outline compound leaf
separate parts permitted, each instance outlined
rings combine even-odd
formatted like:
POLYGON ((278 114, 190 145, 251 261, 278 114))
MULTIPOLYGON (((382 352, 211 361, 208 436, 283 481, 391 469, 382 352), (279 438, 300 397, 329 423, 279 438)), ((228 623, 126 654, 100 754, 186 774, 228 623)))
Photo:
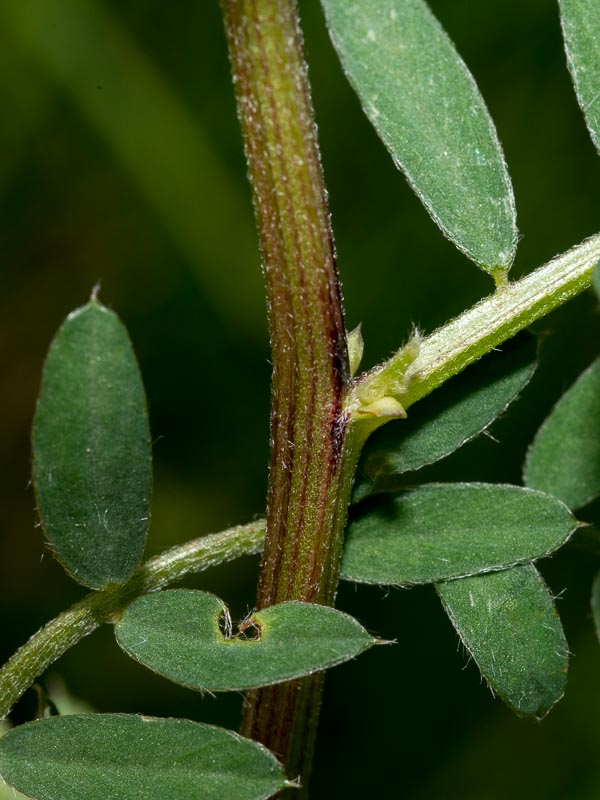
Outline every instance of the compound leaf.
POLYGON ((33 476, 40 519, 53 551, 70 574, 82 584, 96 589, 127 580, 140 562, 148 528, 151 481, 151 448, 145 397, 140 374, 126 329, 115 314, 93 299, 85 306, 70 314, 54 338, 47 357, 33 427, 33 476))
POLYGON ((423 0, 322 0, 330 34, 347 76, 357 93, 365 112, 395 161, 442 231, 474 262, 493 275, 505 272, 513 262, 517 241, 516 217, 511 183, 495 128, 472 76, 439 23, 423 0))
POLYGON ((347 531, 342 564, 342 577, 351 581, 378 584, 407 585, 433 582, 500 569, 547 555, 562 545, 577 525, 568 509, 556 498, 520 487, 488 484, 430 484, 388 496, 375 498, 351 520, 347 531))
POLYGON ((181 719, 160 719, 129 715, 107 714, 86 714, 56 717, 19 726, 0 739, 0 773, 6 782, 36 800, 173 800, 189 800, 192 796, 209 800, 265 800, 287 785, 281 766, 270 752, 260 745, 225 729, 181 719))
POLYGON ((584 506, 600 494, 600 357, 592 364, 562 396, 538 431, 528 452, 524 470, 524 481, 527 486, 557 496, 573 510, 584 506))
POLYGON ((552 598, 542 578, 532 564, 526 564, 508 570, 436 584, 436 588, 448 615, 467 650, 492 688, 513 710, 522 715, 540 715, 549 710, 564 694, 568 665, 568 645, 552 598))
POLYGON ((353 618, 332 608, 297 602, 282 603, 254 613, 239 629, 252 631, 253 637, 233 636, 231 622, 227 608, 217 596, 204 592, 181 589, 165 591, 140 597, 129 606, 115 628, 117 641, 124 651, 146 666, 175 682, 193 689, 215 691, 241 690, 285 681, 336 665, 356 656, 376 642, 353 618))
POLYGON ((374 492, 397 488, 398 477, 405 472, 417 470, 446 456, 487 428, 517 397, 531 379, 537 364, 537 339, 529 333, 523 332, 502 346, 501 352, 493 352, 445 384, 442 388, 411 408, 407 420, 387 424, 374 433, 368 441, 361 457, 353 497, 356 502, 374 492))
POLYGON ((585 118, 586 123, 596 148, 600 151, 600 105, 598 101, 600 94, 600 4, 595 0, 559 0, 563 33, 568 64, 575 87, 577 97, 585 118))

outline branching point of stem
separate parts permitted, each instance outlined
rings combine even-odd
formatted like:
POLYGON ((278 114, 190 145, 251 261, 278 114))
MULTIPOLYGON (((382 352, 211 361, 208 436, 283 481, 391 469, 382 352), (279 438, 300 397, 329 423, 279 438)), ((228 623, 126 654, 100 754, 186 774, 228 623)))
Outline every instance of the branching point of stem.
POLYGON ((600 259, 600 233, 589 238, 518 281, 506 284, 474 306, 430 335, 419 341, 418 352, 411 348, 413 340, 385 363, 358 377, 346 403, 347 410, 354 416, 360 411, 366 397, 372 402, 384 396, 395 397, 405 409, 426 395, 500 344, 590 286, 595 268, 600 259))
POLYGON ((262 550, 265 526, 263 519, 244 525, 240 525, 222 532, 201 537, 171 549, 151 559, 139 568, 127 583, 91 593, 43 627, 26 642, 0 670, 0 719, 4 719, 14 704, 42 673, 64 653, 103 624, 113 622, 135 597, 162 589, 187 575, 201 572, 212 566, 236 559, 240 556, 258 553, 262 550))

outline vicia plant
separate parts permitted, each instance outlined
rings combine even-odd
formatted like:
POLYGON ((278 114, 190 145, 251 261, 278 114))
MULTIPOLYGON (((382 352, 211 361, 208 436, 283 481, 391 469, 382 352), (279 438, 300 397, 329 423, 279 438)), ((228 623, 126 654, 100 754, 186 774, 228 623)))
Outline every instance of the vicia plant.
MULTIPOLYGON (((339 580, 399 588, 432 583, 464 646, 495 693, 519 715, 543 717, 564 694, 569 652, 554 600, 534 563, 578 536, 598 537, 573 515, 600 494, 600 360, 596 360, 561 397, 529 446, 521 485, 420 482, 418 471, 450 454, 488 428, 524 390, 536 369, 537 343, 528 326, 592 285, 600 251, 599 233, 515 282, 508 279, 518 240, 512 185, 496 130, 473 77, 424 0, 322 0, 326 24, 346 74, 376 132, 441 231, 493 281, 493 293, 427 337, 415 331, 391 359, 361 374, 361 331, 346 332, 295 0, 220 0, 253 195, 268 302, 273 365, 270 470, 266 518, 196 539, 143 562, 152 490, 151 440, 143 385, 129 338, 120 320, 96 296, 65 319, 48 352, 33 427, 33 477, 39 517, 52 552, 70 575, 92 592, 33 635, 0 671, 0 718, 7 718, 18 699, 64 652, 105 623, 113 626, 116 642, 126 654, 168 680, 199 692, 246 691, 241 734, 189 720, 118 714, 57 715, 43 702, 39 719, 8 729, 0 741, 0 774, 12 788, 38 800, 108 800, 120 798, 245 800, 306 794, 325 671, 384 642, 334 605, 339 580), (169 587, 185 576, 250 553, 263 552, 256 611, 235 624, 224 601, 209 592, 169 587)), ((559 0, 569 70, 592 140, 600 147, 600 4, 595 0, 559 0)), ((600 580, 595 581, 591 605, 600 629, 600 580)))

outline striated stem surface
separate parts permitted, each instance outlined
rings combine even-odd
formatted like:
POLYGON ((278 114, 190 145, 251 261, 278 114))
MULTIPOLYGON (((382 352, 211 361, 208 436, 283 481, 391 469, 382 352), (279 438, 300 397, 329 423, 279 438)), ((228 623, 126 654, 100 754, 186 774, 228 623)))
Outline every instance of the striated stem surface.
MULTIPOLYGON (((267 513, 267 530, 258 596, 259 608, 290 599, 331 604, 335 593, 342 536, 352 472, 345 442, 347 426, 343 403, 350 381, 345 332, 330 224, 295 1, 291 0, 221 0, 237 101, 253 194, 268 301, 273 370, 271 402, 271 453, 267 513)), ((242 731, 265 744, 283 759, 290 773, 306 775, 318 712, 321 680, 312 678, 248 694, 242 731)))

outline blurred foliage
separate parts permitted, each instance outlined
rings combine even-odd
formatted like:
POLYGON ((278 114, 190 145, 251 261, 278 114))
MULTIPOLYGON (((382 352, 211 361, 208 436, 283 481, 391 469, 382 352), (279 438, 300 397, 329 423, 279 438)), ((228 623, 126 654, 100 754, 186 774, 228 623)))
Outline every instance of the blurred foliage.
MULTIPOLYGON (((51 558, 36 526, 29 477, 29 431, 45 351, 64 316, 86 300, 99 279, 102 300, 119 312, 135 344, 149 397, 156 467, 150 552, 250 518, 264 509, 268 456, 269 353, 258 257, 218 3, 123 0, 23 0, 0 4, 0 83, 4 105, 0 139, 0 226, 2 293, 0 297, 1 452, 0 609, 2 660, 42 624, 82 593, 51 558)), ((315 772, 314 797, 363 797, 369 792, 406 798, 585 800, 600 796, 600 654, 590 621, 589 594, 597 564, 591 554, 568 549, 541 566, 555 594, 568 587, 559 607, 574 654, 566 697, 542 724, 517 720, 481 685, 474 667, 469 666, 431 589, 384 594, 373 588, 342 585, 338 604, 382 637, 399 639, 395 648, 380 648, 337 670, 328 687, 315 772)), ((491 282, 444 240, 396 170, 365 118, 337 63, 316 0, 300 1, 349 328, 363 320, 366 368, 391 353, 417 324, 427 333, 491 290, 491 282)), ((437 0, 431 4, 476 77, 498 129, 513 181, 522 236, 513 275, 521 275, 599 229, 600 165, 580 115, 567 71, 555 3, 536 0, 480 3, 437 0)), ((493 429, 495 440, 482 436, 443 462, 427 468, 425 479, 518 482, 526 446, 559 395, 596 355, 600 329, 596 301, 590 292, 537 326, 544 335, 541 367, 520 401, 493 429)), ((55 667, 70 690, 100 710, 183 716, 236 727, 241 697, 203 698, 154 676, 119 652, 107 627, 69 653, 55 667)), ((253 604, 257 561, 248 559, 212 571, 187 584, 216 592, 242 617, 253 604)), ((598 518, 598 503, 579 515, 598 518)))

